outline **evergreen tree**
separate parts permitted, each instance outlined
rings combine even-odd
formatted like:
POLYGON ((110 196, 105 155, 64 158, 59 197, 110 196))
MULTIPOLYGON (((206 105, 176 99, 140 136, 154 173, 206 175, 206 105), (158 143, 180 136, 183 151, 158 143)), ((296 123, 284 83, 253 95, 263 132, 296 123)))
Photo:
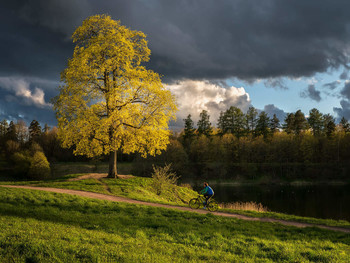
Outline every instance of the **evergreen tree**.
POLYGON ((249 133, 253 133, 257 124, 257 119, 258 113, 255 107, 249 107, 248 112, 247 110, 246 117, 247 129, 249 133))
POLYGON ((302 131, 307 129, 308 128, 308 124, 304 114, 300 111, 302 110, 298 110, 295 114, 294 123, 294 130, 295 134, 299 135, 302 131))
POLYGON ((322 113, 321 113, 315 108, 314 108, 309 111, 309 118, 307 119, 308 123, 312 129, 313 135, 316 136, 320 135, 322 131, 323 123, 323 118, 322 113))
POLYGON ((334 132, 336 127, 335 122, 335 121, 334 117, 329 114, 325 114, 324 116, 323 114, 323 127, 324 133, 325 133, 327 137, 331 137, 331 136, 334 132))
POLYGON ((195 135, 194 131, 195 133, 194 123, 192 119, 191 118, 191 114, 189 114, 186 119, 182 120, 185 122, 184 135, 184 139, 187 140, 185 139, 190 139, 195 135))
POLYGON ((223 120, 224 118, 224 133, 231 133, 235 135, 238 138, 243 136, 245 132, 245 124, 246 122, 244 114, 239 108, 232 106, 224 113, 223 120))
POLYGON ((350 131, 350 125, 347 119, 344 118, 346 117, 342 117, 341 122, 340 120, 340 125, 343 130, 345 133, 349 133, 350 131))
POLYGON ((30 123, 29 130, 29 140, 32 141, 37 141, 41 134, 42 133, 41 128, 41 127, 38 121, 34 120, 30 123))
POLYGON ((15 123, 12 121, 11 120, 6 134, 6 138, 7 140, 18 141, 16 127, 15 123))
POLYGON ((280 127, 280 121, 277 117, 276 114, 274 114, 272 119, 270 121, 269 127, 272 133, 274 133, 278 131, 280 127))
POLYGON ((210 136, 212 132, 212 127, 210 121, 210 116, 206 110, 203 110, 200 114, 200 118, 198 122, 197 121, 197 126, 198 126, 197 130, 200 135, 203 135, 210 136))
POLYGON ((287 134, 291 134, 295 129, 295 117, 294 113, 288 113, 284 121, 283 128, 283 129, 287 134))
POLYGON ((218 124, 217 124, 220 131, 221 135, 225 134, 226 132, 225 130, 227 125, 226 124, 225 118, 225 114, 222 110, 220 113, 220 115, 218 120, 218 124))
POLYGON ((259 115, 256 126, 255 131, 255 135, 258 136, 263 135, 264 138, 267 138, 270 132, 269 128, 270 120, 270 119, 264 111, 262 111, 259 115))

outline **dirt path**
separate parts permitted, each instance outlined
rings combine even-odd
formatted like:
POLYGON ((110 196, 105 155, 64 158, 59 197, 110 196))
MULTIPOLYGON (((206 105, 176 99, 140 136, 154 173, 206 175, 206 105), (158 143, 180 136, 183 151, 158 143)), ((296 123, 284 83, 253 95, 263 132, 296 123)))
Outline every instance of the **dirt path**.
POLYGON ((350 229, 346 228, 328 226, 322 225, 318 225, 307 223, 303 223, 270 218, 258 218, 250 217, 242 215, 219 212, 209 212, 205 210, 198 209, 194 210, 190 208, 163 204, 153 203, 135 200, 123 197, 119 197, 108 195, 90 192, 75 190, 54 188, 44 187, 24 186, 4 185, 0 185, 0 187, 18 188, 23 189, 38 190, 57 193, 62 193, 74 195, 91 198, 110 201, 118 202, 122 202, 141 205, 145 205, 154 207, 158 207, 174 209, 185 211, 195 212, 200 214, 204 214, 211 213, 218 216, 222 216, 227 217, 240 219, 250 221, 256 221, 273 223, 277 223, 288 226, 301 227, 299 228, 310 227, 316 227, 324 229, 347 233, 350 233, 350 229))

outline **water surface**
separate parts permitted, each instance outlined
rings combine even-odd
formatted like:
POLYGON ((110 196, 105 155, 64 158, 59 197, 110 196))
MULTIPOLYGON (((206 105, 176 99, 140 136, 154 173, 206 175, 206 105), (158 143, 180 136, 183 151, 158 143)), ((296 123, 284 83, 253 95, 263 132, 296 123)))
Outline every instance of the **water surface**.
MULTIPOLYGON (((216 184, 212 183, 211 185, 215 192, 215 200, 226 203, 239 201, 244 202, 252 202, 260 203, 271 211, 302 216, 329 219, 342 219, 350 221, 350 185, 305 185, 301 186, 281 185, 240 185, 216 184)), ((199 190, 202 185, 193 185, 195 190, 199 190)))

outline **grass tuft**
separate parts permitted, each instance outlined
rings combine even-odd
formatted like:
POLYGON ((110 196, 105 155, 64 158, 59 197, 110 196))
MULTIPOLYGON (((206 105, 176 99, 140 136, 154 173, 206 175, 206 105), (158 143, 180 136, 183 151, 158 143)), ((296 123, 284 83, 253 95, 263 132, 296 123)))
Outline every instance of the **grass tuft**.
POLYGON ((261 203, 249 202, 236 202, 232 203, 221 203, 218 205, 222 208, 226 209, 241 210, 250 211, 263 212, 267 212, 269 211, 267 207, 264 207, 261 203))

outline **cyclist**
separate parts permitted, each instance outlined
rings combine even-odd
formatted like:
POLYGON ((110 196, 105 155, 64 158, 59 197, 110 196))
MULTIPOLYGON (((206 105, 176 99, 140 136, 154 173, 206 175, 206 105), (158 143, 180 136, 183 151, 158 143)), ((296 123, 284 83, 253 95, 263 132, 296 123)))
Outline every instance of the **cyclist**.
POLYGON ((204 209, 206 208, 208 201, 214 194, 214 192, 212 188, 211 188, 207 182, 204 182, 204 188, 200 193, 204 195, 205 199, 204 205, 204 209))

